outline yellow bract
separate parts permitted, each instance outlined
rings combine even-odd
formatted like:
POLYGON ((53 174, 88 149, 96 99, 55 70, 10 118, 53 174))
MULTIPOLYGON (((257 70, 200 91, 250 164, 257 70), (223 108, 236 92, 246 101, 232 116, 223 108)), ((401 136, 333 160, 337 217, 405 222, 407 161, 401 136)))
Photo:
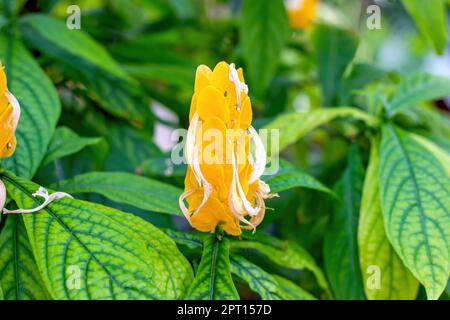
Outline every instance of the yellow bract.
POLYGON ((307 29, 315 20, 318 2, 320 0, 290 0, 287 9, 289 18, 290 26, 293 28, 303 29, 307 29))
POLYGON ((7 86, 7 80, 1 64, 0 65, 0 158, 10 156, 14 153, 16 145, 16 140, 14 135, 17 125, 18 119, 20 115, 20 108, 17 101, 12 94, 8 91, 7 86))
MULTIPOLYGON (((255 166, 250 153, 252 141, 259 138, 255 130, 251 127, 252 117, 252 109, 247 87, 244 81, 242 69, 235 70, 234 64, 230 65, 224 62, 219 62, 213 70, 203 65, 197 68, 194 93, 191 104, 190 115, 190 122, 185 151, 188 166, 185 182, 185 191, 180 198, 180 206, 186 217, 193 227, 203 232, 214 232, 219 224, 229 235, 241 235, 241 228, 255 229, 262 220, 265 212, 264 199, 268 197, 270 190, 266 184, 259 179, 260 174, 251 181, 251 175, 255 176, 255 166), (185 199, 188 204, 188 209, 184 204, 185 199)), ((260 150, 259 154, 264 153, 264 167, 265 165, 265 150, 260 150)))

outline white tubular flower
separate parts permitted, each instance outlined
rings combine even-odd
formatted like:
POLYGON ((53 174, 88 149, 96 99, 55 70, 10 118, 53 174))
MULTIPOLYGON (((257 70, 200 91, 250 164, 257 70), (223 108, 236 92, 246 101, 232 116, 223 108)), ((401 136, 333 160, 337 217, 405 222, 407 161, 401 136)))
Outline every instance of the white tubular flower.
POLYGON ((49 196, 48 190, 42 187, 38 187, 40 188, 34 193, 33 192, 33 197, 41 197, 45 199, 44 203, 35 208, 29 209, 25 209, 9 210, 5 208, 3 208, 3 213, 6 214, 20 214, 33 213, 41 210, 48 206, 49 204, 58 199, 61 199, 65 197, 73 198, 72 196, 66 193, 62 192, 56 192, 50 195, 49 196))

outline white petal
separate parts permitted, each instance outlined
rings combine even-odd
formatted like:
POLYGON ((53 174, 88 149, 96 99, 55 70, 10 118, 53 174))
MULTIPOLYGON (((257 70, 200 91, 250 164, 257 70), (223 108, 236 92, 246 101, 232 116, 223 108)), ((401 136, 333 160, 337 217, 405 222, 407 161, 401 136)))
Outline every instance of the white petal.
POLYGON ((191 224, 190 214, 188 209, 185 205, 184 200, 194 192, 194 190, 192 189, 187 191, 186 191, 183 193, 181 195, 179 199, 179 206, 187 220, 191 224))
POLYGON ((237 101, 237 106, 238 110, 240 110, 241 98, 241 92, 244 91, 247 95, 248 93, 248 87, 245 83, 245 82, 240 81, 239 76, 234 63, 230 63, 229 76, 229 80, 233 82, 235 86, 236 95, 237 101))
POLYGON ((0 212, 2 211, 6 202, 7 195, 6 188, 2 180, 0 180, 0 212))
POLYGON ((262 176, 264 172, 267 160, 266 151, 261 139, 255 129, 251 126, 249 129, 251 137, 255 144, 255 158, 253 162, 252 160, 253 166, 253 170, 250 176, 249 180, 249 184, 252 184, 262 176))
POLYGON ((5 93, 7 97, 13 108, 12 118, 13 124, 12 122, 14 133, 17 128, 20 117, 21 111, 20 105, 17 99, 16 99, 14 95, 13 95, 8 91, 5 93))

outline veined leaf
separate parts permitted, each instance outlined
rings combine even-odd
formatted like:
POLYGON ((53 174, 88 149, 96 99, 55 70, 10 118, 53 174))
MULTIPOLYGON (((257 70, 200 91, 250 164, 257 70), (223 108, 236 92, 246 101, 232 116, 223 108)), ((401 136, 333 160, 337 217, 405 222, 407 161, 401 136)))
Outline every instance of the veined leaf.
POLYGON ((244 0, 242 5, 240 33, 242 38, 242 45, 243 53, 247 66, 252 90, 258 95, 263 95, 266 88, 275 73, 281 53, 287 39, 289 31, 288 21, 286 11, 282 0, 260 0, 256 1, 248 0, 244 0))
POLYGON ((238 300, 239 296, 232 280, 230 271, 229 248, 229 239, 225 238, 217 239, 216 235, 210 235, 204 242, 202 258, 193 282, 186 297, 187 299, 198 300, 238 300))
POLYGON ((299 112, 283 114, 264 127, 271 130, 279 130, 279 149, 280 151, 290 144, 295 142, 308 133, 320 126, 340 117, 350 117, 364 122, 370 126, 378 126, 378 120, 367 113, 358 109, 349 107, 341 107, 337 108, 323 108, 307 112, 299 112))
POLYGON ((189 248, 194 250, 203 248, 203 244, 204 238, 203 234, 196 233, 192 233, 176 231, 172 229, 164 229, 163 231, 174 241, 178 244, 183 245, 189 248))
POLYGON ((373 143, 371 150, 369 166, 368 166, 364 183, 362 196, 358 234, 359 255, 364 283, 364 287, 367 298, 373 300, 411 300, 415 299, 419 287, 419 283, 412 275, 395 252, 388 240, 385 231, 379 196, 378 174, 379 168, 379 143, 373 143))
POLYGON ((421 136, 411 133, 410 134, 411 138, 413 139, 420 144, 430 152, 432 153, 435 158, 439 161, 449 176, 450 174, 450 154, 440 147, 429 140, 421 136))
POLYGON ((435 100, 450 95, 450 78, 427 74, 419 73, 403 77, 399 85, 388 104, 386 105, 388 113, 392 116, 392 115, 401 110, 417 106, 418 104, 426 101, 435 100))
POLYGON ((313 31, 312 40, 316 57, 320 83, 322 88, 323 97, 323 101, 322 105, 327 106, 333 105, 336 101, 337 95, 340 89, 343 75, 348 65, 352 61, 357 49, 359 40, 356 33, 354 33, 328 25, 317 25, 313 31))
POLYGON ((42 162, 42 166, 43 166, 55 160, 77 152, 88 146, 96 144, 100 142, 102 138, 93 138, 81 137, 77 135, 74 131, 67 127, 58 127, 55 132, 53 136, 44 159, 42 162))
POLYGON ((388 124, 383 130, 383 135, 380 156, 380 170, 379 174, 381 207, 383 214, 386 232, 389 240, 397 253, 416 278, 426 287, 428 299, 437 299, 445 288, 450 272, 450 176, 441 163, 430 151, 406 133, 388 124))
POLYGON ((276 175, 268 177, 267 182, 270 186, 271 192, 279 192, 293 188, 300 187, 312 189, 332 194, 334 194, 334 192, 312 176, 294 166, 286 161, 282 161, 280 164, 280 170, 276 175))
POLYGON ((416 0, 401 0, 404 6, 415 22, 423 36, 431 43, 434 49, 438 54, 442 54, 445 48, 446 42, 446 30, 447 26, 446 21, 446 17, 445 0, 432 0, 428 1, 416 0))
MULTIPOLYGON (((175 299, 183 297, 193 277, 191 266, 178 250, 174 242, 161 231, 138 217, 99 205, 66 197, 55 201, 37 213, 23 215, 28 236, 41 274, 48 291, 54 299, 175 299)), ((6 185, 8 192, 20 208, 30 208, 39 205, 42 201, 33 197, 32 193, 38 189, 38 185, 9 174, 4 174, 1 178, 6 185)))
POLYGON ((15 173, 23 177, 30 178, 34 175, 40 165, 52 136, 58 119, 60 114, 60 104, 58 96, 53 85, 47 76, 41 69, 34 59, 26 50, 17 39, 12 38, 0 37, 0 58, 3 62, 7 76, 9 89, 18 100, 21 106, 21 116, 16 133, 17 143, 16 151, 12 157, 3 160, 4 166, 15 173))
POLYGON ((37 300, 50 299, 43 283, 33 255, 32 249, 27 236, 26 230, 21 217, 17 215, 10 215, 7 220, 0 237, 0 281, 4 294, 4 298, 10 300, 37 300))
POLYGON ((93 97, 104 109, 114 115, 137 123, 141 123, 150 117, 148 102, 138 83, 127 75, 111 57, 107 51, 87 34, 80 30, 69 30, 64 22, 43 14, 32 14, 21 18, 19 25, 26 40, 43 52, 65 64, 73 75, 86 86, 93 97))
POLYGON ((284 250, 280 248, 275 247, 255 241, 233 241, 231 245, 231 250, 243 253, 253 253, 255 252, 279 267, 295 270, 308 270, 313 273, 320 287, 328 292, 328 284, 322 271, 318 266, 311 255, 305 250, 294 242, 289 242, 284 250))
POLYGON ((119 172, 92 172, 76 176, 68 180, 57 182, 53 188, 70 193, 98 193, 108 198, 113 201, 131 205, 144 210, 178 215, 182 215, 178 205, 178 200, 182 190, 174 186, 148 178, 137 176, 131 173, 119 172))
POLYGON ((281 277, 270 274, 251 262, 240 256, 231 256, 231 272, 249 284, 250 288, 255 292, 258 293, 263 300, 313 300, 316 298, 290 281, 281 277))
POLYGON ((364 168, 356 145, 353 145, 348 159, 348 163, 341 179, 336 186, 336 192, 343 201, 337 203, 336 208, 325 236, 324 245, 324 254, 325 268, 336 299, 364 299, 364 291, 359 263, 357 236, 358 219, 360 207, 361 193, 364 176, 364 168))

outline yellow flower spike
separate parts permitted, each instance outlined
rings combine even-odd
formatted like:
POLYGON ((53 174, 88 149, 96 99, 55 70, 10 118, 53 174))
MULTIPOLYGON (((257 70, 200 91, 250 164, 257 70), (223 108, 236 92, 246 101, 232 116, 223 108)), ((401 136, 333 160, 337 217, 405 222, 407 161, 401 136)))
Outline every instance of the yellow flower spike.
POLYGON ((180 208, 191 225, 199 231, 214 232, 219 225, 229 235, 239 236, 243 229, 255 229, 262 222, 265 212, 264 199, 271 197, 269 185, 260 180, 266 164, 266 152, 264 146, 255 129, 251 126, 252 118, 251 100, 248 96, 248 88, 244 80, 242 69, 236 69, 234 64, 219 62, 213 70, 203 65, 199 66, 196 73, 196 79, 189 117, 190 123, 186 140, 185 155, 188 165, 185 182, 185 191, 179 199, 180 208))
POLYGON ((5 157, 9 157, 14 153, 16 145, 16 140, 14 135, 17 127, 20 116, 20 106, 16 98, 8 91, 7 86, 7 80, 2 66, 0 63, 0 158, 5 157))
POLYGON ((306 29, 311 26, 314 21, 316 17, 316 13, 319 0, 285 0, 286 5, 289 19, 290 27, 298 29, 306 29))

